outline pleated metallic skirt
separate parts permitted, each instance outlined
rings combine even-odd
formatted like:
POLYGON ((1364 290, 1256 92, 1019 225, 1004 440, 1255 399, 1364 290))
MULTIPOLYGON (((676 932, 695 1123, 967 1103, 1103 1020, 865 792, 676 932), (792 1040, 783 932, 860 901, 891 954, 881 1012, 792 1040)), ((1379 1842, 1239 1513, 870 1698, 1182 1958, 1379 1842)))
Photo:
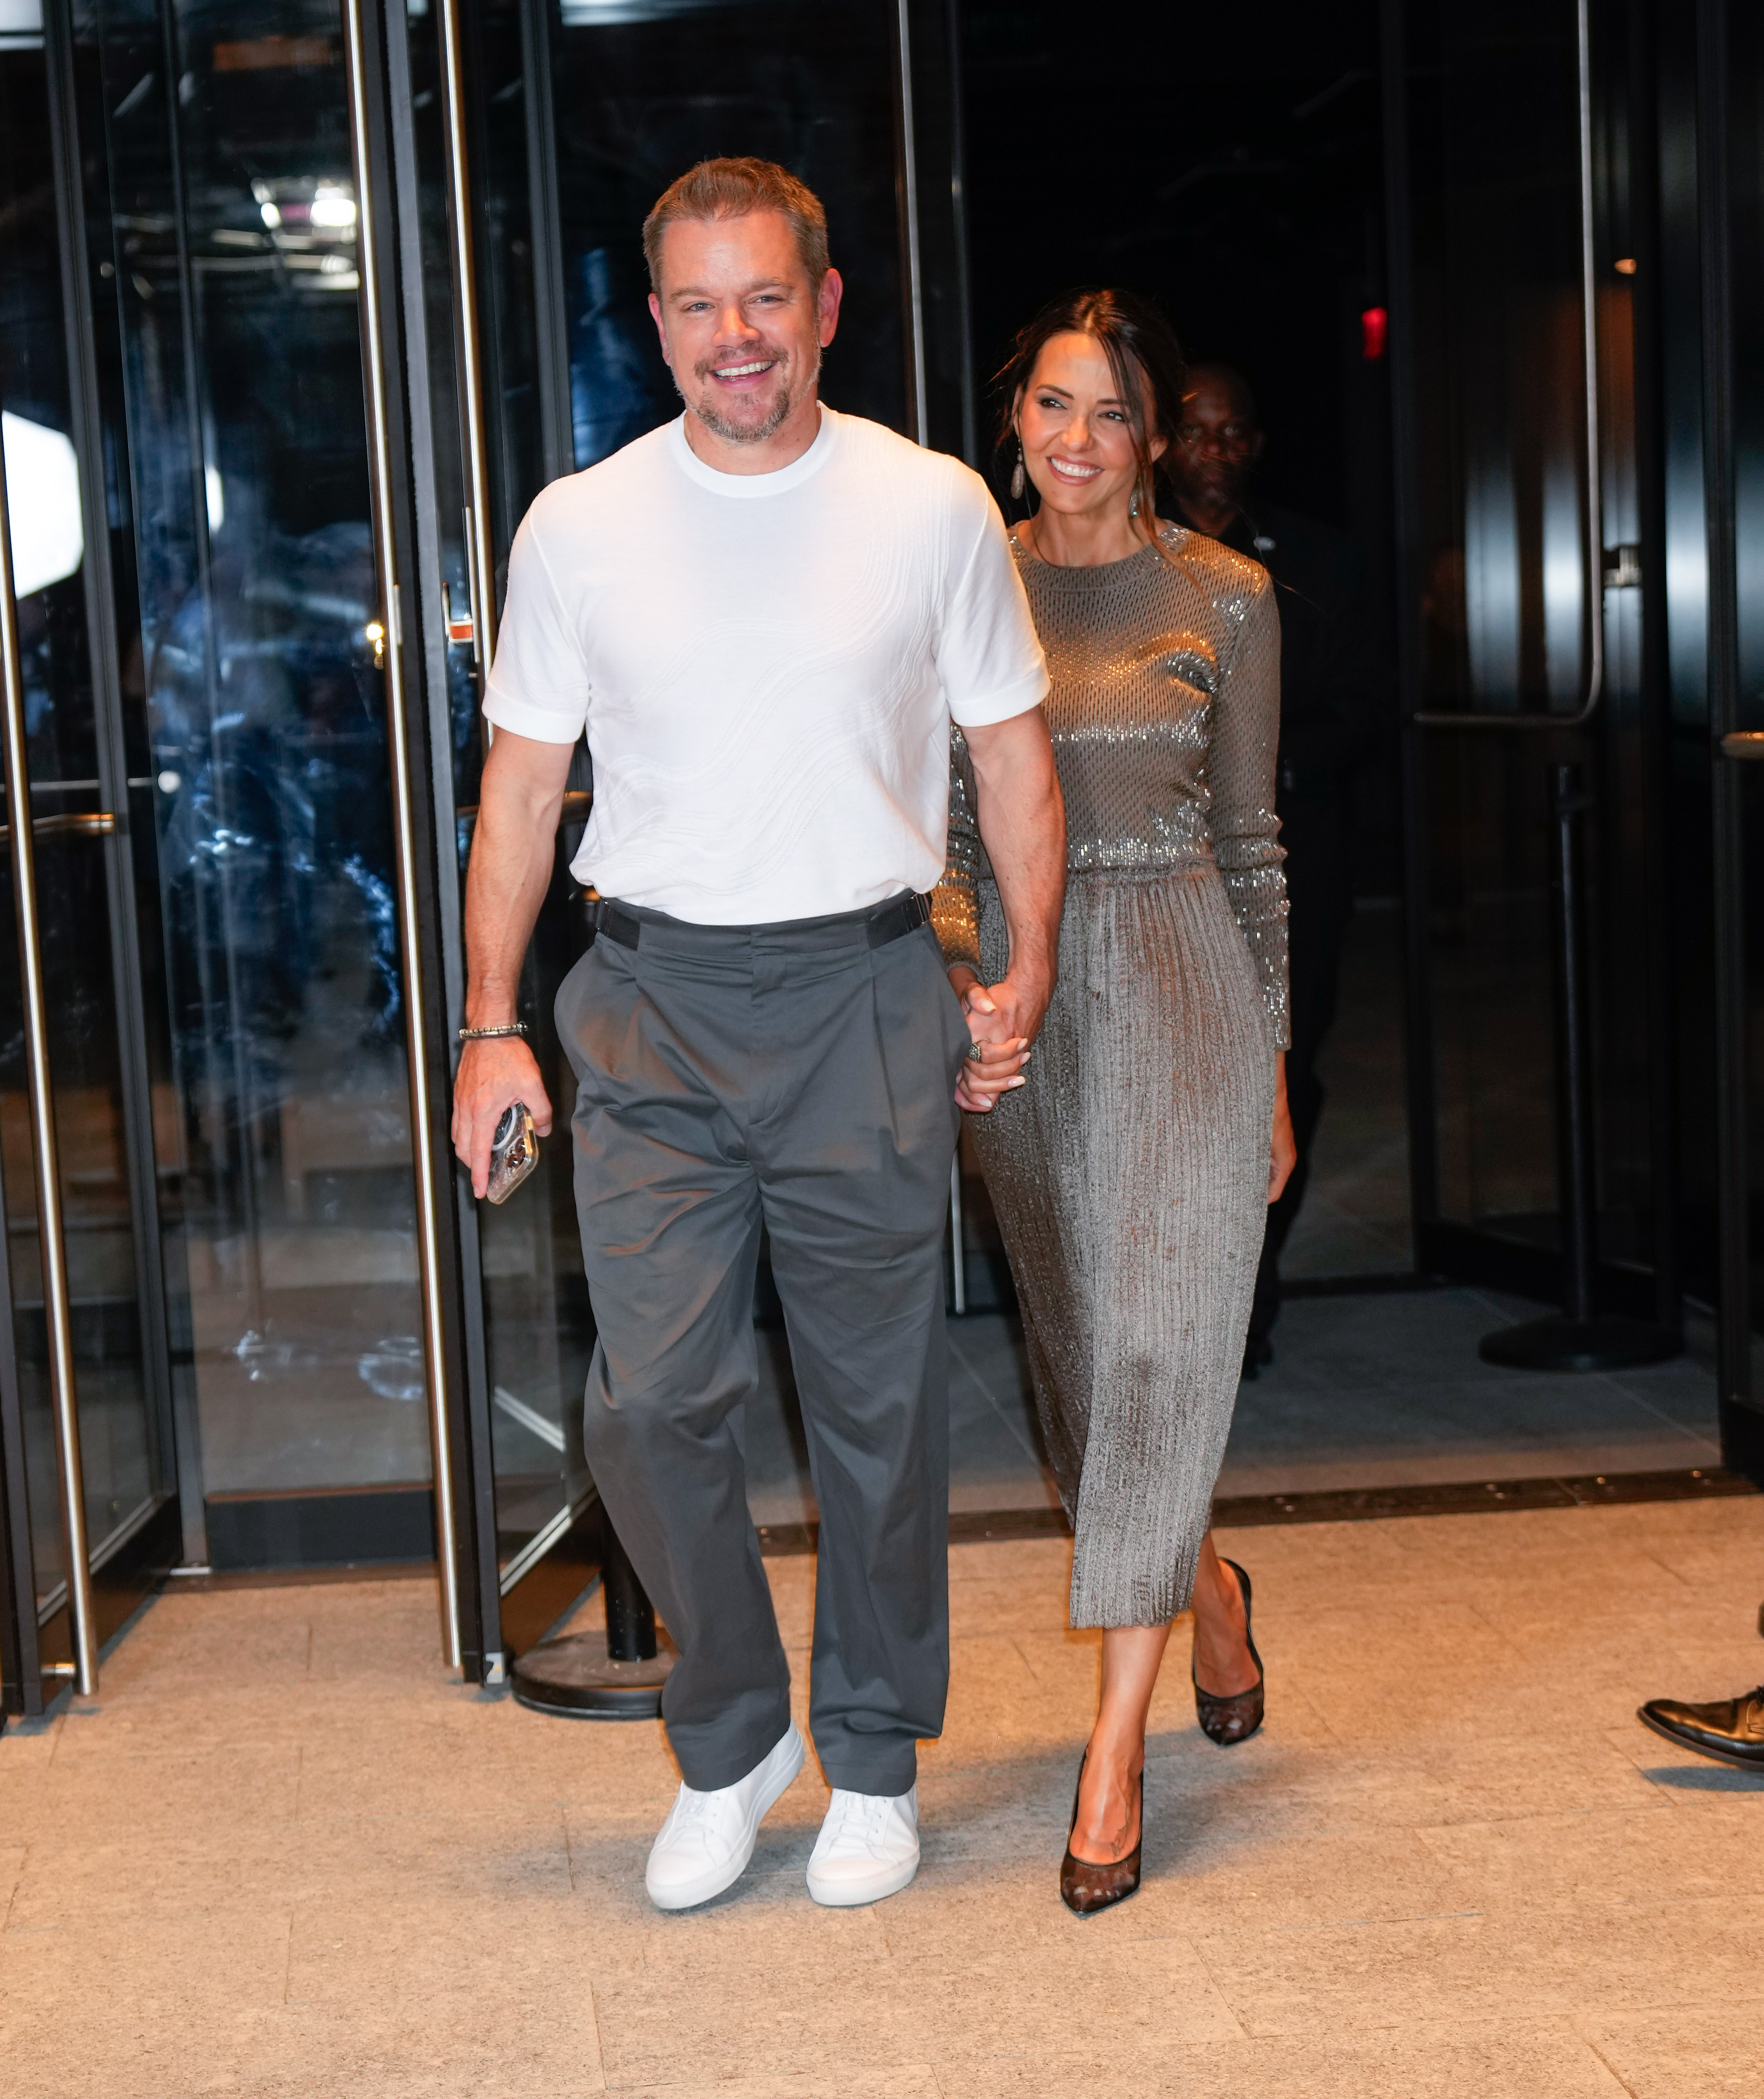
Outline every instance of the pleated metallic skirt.
MULTIPOLYGON (((1186 1609, 1230 1428, 1264 1225, 1276 1054, 1255 970, 1215 869, 1143 875, 1075 873, 1069 882, 1061 929, 1058 986, 1022 1087, 988 1115, 968 1117, 1019 1293, 1038 1410, 1060 1490, 1076 1535, 1069 1615, 1074 1626, 1156 1625, 1186 1609)), ((979 940, 988 982, 1004 974, 1008 943, 995 887, 981 883, 979 940)))

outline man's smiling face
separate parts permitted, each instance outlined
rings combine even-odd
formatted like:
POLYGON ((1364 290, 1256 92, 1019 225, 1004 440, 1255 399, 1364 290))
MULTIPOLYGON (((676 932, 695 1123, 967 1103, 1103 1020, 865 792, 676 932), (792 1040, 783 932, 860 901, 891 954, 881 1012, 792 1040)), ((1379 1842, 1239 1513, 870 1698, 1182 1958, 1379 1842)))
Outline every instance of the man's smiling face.
POLYGON ((841 288, 838 273, 829 269, 817 293, 801 258, 792 224, 780 212, 763 210, 734 218, 676 221, 667 227, 661 242, 658 289, 649 300, 677 389, 690 411, 717 438, 730 444, 761 443, 776 435, 816 388, 822 349, 834 337, 841 288))

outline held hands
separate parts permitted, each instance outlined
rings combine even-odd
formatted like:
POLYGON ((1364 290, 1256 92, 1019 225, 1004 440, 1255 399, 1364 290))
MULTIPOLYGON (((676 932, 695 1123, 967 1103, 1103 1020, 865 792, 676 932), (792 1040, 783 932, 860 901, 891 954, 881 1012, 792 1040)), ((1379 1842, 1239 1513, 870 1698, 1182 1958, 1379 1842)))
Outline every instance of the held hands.
POLYGON ((989 1113, 1003 1094, 1026 1084, 1022 1070, 1030 1060, 1031 1042, 1047 1009, 1047 992, 1008 976, 997 985, 987 987, 970 967, 957 964, 947 974, 962 1006, 980 1058, 964 1062, 955 1096, 959 1107, 971 1112, 989 1113))
POLYGON ((486 1193, 494 1136, 503 1116, 515 1102, 525 1102, 540 1136, 549 1135, 553 1113, 536 1061, 525 1041, 517 1036, 470 1041, 464 1044, 455 1083, 452 1132, 456 1153, 470 1170, 474 1195, 481 1199, 486 1193))
POLYGON ((1267 1200, 1270 1205, 1276 1202, 1282 1193, 1297 1163, 1296 1144, 1288 1103, 1284 1051, 1277 1054, 1277 1089, 1273 1111, 1267 1200))

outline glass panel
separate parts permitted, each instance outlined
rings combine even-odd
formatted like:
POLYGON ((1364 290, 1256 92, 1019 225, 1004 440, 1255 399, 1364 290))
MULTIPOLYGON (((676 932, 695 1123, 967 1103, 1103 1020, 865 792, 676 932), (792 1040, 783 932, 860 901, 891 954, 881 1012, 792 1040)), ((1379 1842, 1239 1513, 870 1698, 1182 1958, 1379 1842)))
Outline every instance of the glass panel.
MULTIPOLYGON (((879 0, 815 6, 786 0, 492 0, 468 11, 466 58, 498 577, 516 526, 551 472, 588 466, 678 411, 649 315, 639 228, 658 193, 705 155, 752 153, 788 164, 822 196, 848 291, 840 334, 827 358, 823 390, 832 405, 904 428, 906 407, 895 163, 893 12, 879 0)), ((567 1128, 545 1146, 545 1171, 501 1209, 479 1206, 484 1309, 497 1472, 497 1529, 506 1580, 588 1485, 580 1441, 581 1398, 594 1331, 580 1261, 567 1128)), ((573 1081, 551 1025, 552 1000, 586 939, 567 862, 580 839, 580 813, 560 833, 557 871, 529 957, 521 1001, 555 1107, 573 1101, 573 1081)), ((424 237, 431 287, 448 284, 444 176, 434 12, 410 8, 415 108, 426 201, 424 237)), ((482 746, 466 650, 453 649, 457 803, 474 806, 482 746)), ((464 579, 458 461, 441 461, 443 574, 457 601, 464 579)), ((453 398, 450 319, 431 312, 431 370, 438 399, 453 398)), ((588 786, 584 748, 570 785, 588 786)))
MULTIPOLYGON (((1651 1224, 1646 986, 1634 951, 1645 917, 1639 597, 1633 563, 1608 589, 1587 575, 1585 354, 1577 15, 1572 0, 1457 10, 1426 0, 1409 11, 1414 205, 1426 707, 1491 715, 1576 711, 1588 690, 1588 602, 1603 603, 1607 671, 1600 711, 1587 740, 1572 749, 1537 733, 1432 731, 1423 738, 1440 1212, 1444 1218, 1546 1246, 1556 1240, 1556 1116, 1552 1042, 1548 767, 1579 757, 1595 794, 1587 842, 1599 1049, 1600 1243, 1605 1258, 1649 1258, 1651 1224)), ((1621 89, 1612 109, 1594 97, 1601 184, 1595 201, 1604 539, 1632 549, 1639 535, 1634 463, 1631 297, 1634 252, 1626 240, 1621 89)))
MULTIPOLYGON (((132 1205, 111 928, 109 849, 103 835, 61 827, 57 820, 104 809, 84 574, 86 537, 72 430, 42 50, 14 39, 0 46, 0 213, 8 229, 0 254, 0 384, 37 843, 36 860, 89 1531, 94 1560, 157 1498, 161 1472, 156 1406, 144 1361, 139 1250, 132 1205)), ((41 1608, 64 1577, 15 913, 8 862, 0 866, 0 1153, 15 1345, 25 1428, 33 1548, 41 1608)))
POLYGON ((822 392, 830 406, 902 427, 905 407, 895 173, 895 69, 892 9, 875 0, 561 0, 553 50, 553 96, 573 451, 576 466, 586 466, 678 412, 678 400, 657 347, 637 229, 660 191, 699 159, 719 153, 755 155, 791 166, 826 205, 835 261, 847 284, 838 337, 827 353, 822 392))
POLYGON ((150 734, 165 959, 170 988, 191 1316, 207 1495, 426 1482, 430 1461, 423 1397, 404 1040, 396 949, 383 684, 368 625, 376 597, 364 448, 353 187, 337 7, 324 0, 266 0, 225 7, 129 0, 104 9, 97 57, 108 192, 95 235, 113 255, 142 612, 140 669, 150 734))

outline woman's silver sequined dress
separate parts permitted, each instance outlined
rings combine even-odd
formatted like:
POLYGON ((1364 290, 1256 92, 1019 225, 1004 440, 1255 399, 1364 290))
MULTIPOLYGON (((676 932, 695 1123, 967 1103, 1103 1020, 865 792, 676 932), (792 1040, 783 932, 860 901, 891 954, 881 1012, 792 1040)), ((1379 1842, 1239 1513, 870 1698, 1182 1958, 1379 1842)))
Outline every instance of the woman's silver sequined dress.
MULTIPOLYGON (((1279 627, 1267 572, 1207 538, 1166 526, 1164 545, 1100 567, 1056 567, 1012 542, 1050 667, 1048 715, 1066 807, 1069 870, 1056 992, 1023 1087, 969 1121, 1019 1292, 1038 1408, 1076 1543, 1069 1614, 1074 1626, 1155 1625, 1187 1608, 1231 1422, 1265 1219, 1276 1050, 1287 1045, 1286 902, 1274 804, 1279 697, 1279 627)), ((946 961, 971 962, 990 983, 1006 974, 1007 931, 974 822, 970 761, 956 731, 948 867, 934 906, 946 961)))

